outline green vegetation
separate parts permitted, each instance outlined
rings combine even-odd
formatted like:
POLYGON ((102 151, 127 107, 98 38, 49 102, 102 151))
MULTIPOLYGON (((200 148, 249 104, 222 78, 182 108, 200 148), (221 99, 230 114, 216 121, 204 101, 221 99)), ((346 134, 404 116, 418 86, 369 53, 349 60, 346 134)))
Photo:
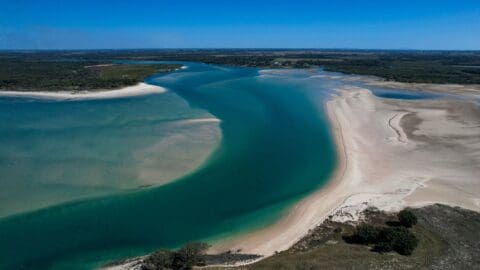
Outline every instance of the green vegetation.
POLYGON ((418 240, 413 233, 412 233, 407 229, 403 227, 377 227, 369 225, 361 225, 356 228, 355 233, 351 236, 346 238, 347 242, 365 245, 374 245, 373 250, 381 253, 394 251, 402 255, 411 255, 418 244, 418 240))
POLYGON ((480 214, 469 210, 437 204, 421 208, 406 210, 416 217, 418 222, 408 229, 402 226, 399 220, 402 215, 383 212, 373 208, 368 209, 363 212, 364 224, 355 227, 350 223, 334 222, 330 218, 312 230, 302 239, 286 251, 278 252, 274 255, 252 264, 235 267, 222 266, 217 268, 213 265, 231 264, 259 258, 259 256, 245 254, 228 252, 222 254, 212 255, 204 255, 206 244, 194 244, 189 248, 183 248, 177 251, 161 251, 151 255, 137 266, 144 267, 138 269, 189 269, 180 267, 210 266, 207 269, 218 270, 293 270, 318 269, 385 269, 477 269, 480 264, 479 249, 480 214), (351 243, 345 239, 354 235, 364 244, 351 243), (371 247, 377 244, 378 250, 371 247), (392 250, 396 252, 384 253, 392 250), (191 250, 186 252, 181 250, 191 250))
POLYGON ((327 71, 340 72, 349 74, 370 75, 377 76, 391 81, 425 83, 441 83, 480 84, 480 52, 475 52, 405 51, 301 51, 284 51, 280 52, 267 52, 244 56, 236 55, 223 55, 211 57, 206 62, 221 64, 282 68, 299 68, 322 67, 327 71))
POLYGON ((122 64, 113 64, 109 62, 59 61, 24 60, 12 59, 0 59, 0 89, 5 90, 28 91, 52 91, 113 89, 133 85, 144 80, 148 76, 157 73, 171 71, 180 66, 174 65, 156 64, 152 65, 122 64))
POLYGON ((399 222, 402 226, 409 228, 416 224, 417 224, 417 218, 412 211, 408 210, 409 209, 405 209, 401 211, 400 211, 397 216, 398 216, 399 222))
POLYGON ((191 243, 186 245, 177 251, 161 250, 152 254, 145 259, 142 265, 142 269, 149 270, 187 270, 192 269, 193 266, 204 266, 205 264, 204 255, 209 246, 204 243, 191 243))
POLYGON ((376 243, 378 240, 380 232, 379 228, 373 226, 371 225, 363 224, 357 227, 355 232, 352 236, 347 238, 350 242, 367 245, 376 243))
POLYGON ((368 224, 362 224, 356 227, 354 234, 343 237, 348 243, 352 243, 366 245, 374 245, 373 250, 381 253, 394 251, 402 255, 411 255, 418 244, 418 240, 414 234, 406 228, 410 228, 417 223, 417 217, 410 211, 405 209, 396 214, 400 222, 395 222, 387 221, 386 224, 394 225, 398 224, 405 227, 397 227, 375 226, 368 224))
POLYGON ((455 63, 460 60, 453 57, 449 57, 427 60, 422 57, 405 57, 388 55, 390 56, 370 59, 347 59, 337 62, 326 62, 324 65, 327 71, 335 71, 349 74, 372 75, 380 77, 390 81, 394 81, 416 83, 437 83, 480 84, 480 77, 479 70, 474 66, 460 66, 448 63, 451 61, 455 63))
POLYGON ((142 269, 147 270, 186 270, 191 269, 194 267, 210 265, 228 264, 232 264, 239 262, 257 259, 261 257, 257 255, 236 253, 229 251, 218 254, 205 254, 210 245, 196 241, 195 243, 190 243, 176 251, 166 250, 160 250, 146 257, 147 258, 140 262, 142 269))
MULTIPOLYGON (((194 61, 215 64, 237 66, 279 68, 301 68, 322 67, 327 70, 352 74, 373 75, 389 80, 404 82, 429 83, 443 83, 480 84, 480 51, 393 51, 371 50, 282 50, 224 49, 196 50, 118 50, 96 51, 53 51, 31 52, 0 52, 0 63, 7 61, 22 61, 26 62, 51 61, 93 61, 108 63, 113 60, 153 60, 194 61)), ((2 76, 5 70, 0 69, 0 80, 9 80, 8 76, 2 76)))
POLYGON ((345 237, 345 240, 350 243, 366 245, 374 245, 373 250, 379 252, 389 252, 394 251, 402 255, 411 255, 418 244, 418 240, 414 234, 407 229, 413 227, 417 222, 417 218, 413 212, 407 209, 404 209, 397 214, 398 222, 393 222, 389 221, 385 224, 404 226, 402 227, 395 227, 375 226, 368 224, 362 224, 356 227, 355 232, 351 235, 345 237))
MULTIPOLYGON (((400 225, 398 214, 392 214, 372 209, 368 209, 363 213, 365 225, 356 227, 348 223, 343 223, 327 220, 313 230, 306 236, 289 249, 253 264, 239 267, 212 267, 208 269, 223 270, 293 270, 318 269, 477 269, 480 264, 479 247, 480 214, 469 210, 441 205, 434 205, 421 208, 407 210, 417 217, 418 223, 408 229, 400 225), (377 238, 398 239, 400 243, 407 243, 412 240, 408 235, 414 235, 417 240, 417 245, 410 255, 406 256, 393 252, 386 254, 373 249, 369 246, 349 243, 344 239, 346 235, 352 236, 358 231, 364 241, 372 241, 377 238), (379 236, 379 228, 385 232, 386 236, 379 236)), ((395 248, 408 252, 408 249, 400 245, 395 248)))
POLYGON ((431 264, 446 251, 446 244, 443 240, 440 235, 432 232, 426 227, 417 225, 412 228, 412 232, 418 237, 418 246, 409 257, 393 252, 387 254, 373 251, 364 245, 352 244, 348 243, 343 240, 343 235, 353 229, 349 224, 331 223, 327 222, 313 231, 302 241, 287 251, 280 252, 275 255, 248 266, 241 267, 221 268, 208 268, 218 270, 293 270, 316 269, 428 269, 431 264))

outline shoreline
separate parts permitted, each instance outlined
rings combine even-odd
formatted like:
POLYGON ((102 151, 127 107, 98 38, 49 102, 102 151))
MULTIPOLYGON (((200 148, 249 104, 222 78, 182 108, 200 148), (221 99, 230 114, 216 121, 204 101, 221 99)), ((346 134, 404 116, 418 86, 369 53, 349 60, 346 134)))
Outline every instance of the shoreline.
MULTIPOLYGON (((237 238, 227 239, 214 245, 210 252, 218 252, 241 249, 245 253, 262 255, 268 257, 279 251, 286 250, 329 216, 338 221, 357 221, 362 211, 371 206, 387 211, 397 211, 405 207, 418 207, 436 203, 440 203, 457 206, 476 211, 480 211, 480 184, 474 182, 475 175, 480 174, 480 168, 471 165, 465 173, 464 168, 457 166, 448 166, 449 158, 442 160, 437 158, 439 163, 447 163, 447 165, 435 165, 431 169, 429 159, 441 153, 448 156, 448 144, 452 143, 448 137, 442 138, 442 132, 455 131, 464 119, 453 120, 449 119, 448 111, 459 110, 469 102, 448 100, 391 100, 375 97, 369 90, 353 87, 349 89, 337 89, 337 93, 325 104, 337 150, 338 165, 330 181, 324 186, 298 203, 276 223, 268 227, 237 238), (406 119, 421 113, 425 114, 424 122, 431 122, 424 130, 432 137, 440 133, 438 141, 424 141, 415 137, 420 125, 409 127, 406 119), (427 143, 432 149, 426 154, 410 155, 412 150, 425 148, 427 143), (456 172, 464 175, 459 177, 451 177, 447 175, 456 172), (446 114, 443 119, 438 119, 439 110, 446 114), (464 198, 472 188, 479 191, 471 193, 469 197, 464 198), (406 103, 410 106, 406 111, 403 107, 406 103)), ((477 157, 464 154, 465 150, 460 148, 467 146, 475 132, 456 134, 458 136, 465 136, 465 140, 458 142, 458 162, 475 161, 477 157)), ((474 117, 473 122, 480 122, 480 117, 474 117)))
POLYGON ((379 77, 372 76, 366 78, 365 81, 366 86, 373 86, 386 88, 391 89, 402 89, 411 91, 436 93, 458 95, 470 97, 471 96, 475 98, 480 98, 480 85, 476 84, 467 84, 463 85, 459 84, 444 84, 422 83, 410 83, 393 81, 389 81, 379 77))
MULTIPOLYGON (((348 183, 344 179, 348 164, 348 157, 345 147, 345 142, 343 138, 342 128, 336 116, 331 109, 330 100, 325 103, 325 110, 328 116, 335 145, 337 149, 337 167, 334 171, 330 180, 322 187, 296 204, 277 222, 270 226, 237 238, 229 239, 213 245, 209 252, 216 253, 222 252, 226 250, 242 250, 242 252, 262 255, 261 260, 274 254, 289 248, 329 216, 344 202, 346 198, 338 196, 338 192, 342 192, 348 183), (324 205, 324 199, 332 199, 327 205, 324 205)), ((247 264, 254 263, 249 261, 247 264)))
MULTIPOLYGON (((372 94, 370 90, 353 86, 337 89, 323 106, 328 116, 331 131, 337 151, 337 166, 328 182, 288 210, 282 218, 273 225, 242 235, 223 239, 213 244, 208 253, 220 253, 230 250, 241 250, 241 253, 262 255, 258 260, 243 262, 225 266, 239 266, 251 264, 289 248, 329 217, 335 221, 346 222, 362 220, 361 213, 369 207, 375 207, 388 212, 397 211, 406 207, 418 207, 438 203, 461 207, 480 212, 480 182, 475 182, 476 177, 480 172, 480 154, 480 137, 477 143, 471 145, 476 135, 480 133, 480 110, 474 102, 450 99, 405 100, 380 98, 372 94), (452 145, 456 146, 452 153, 452 145)), ((116 269, 130 269, 124 266, 116 269)))
POLYGON ((61 91, 57 92, 41 91, 38 92, 34 91, 16 91, 0 90, 0 97, 34 98, 38 99, 59 100, 84 100, 107 99, 130 97, 163 93, 167 91, 164 87, 149 84, 142 82, 138 83, 138 84, 117 89, 107 90, 83 91, 61 91))

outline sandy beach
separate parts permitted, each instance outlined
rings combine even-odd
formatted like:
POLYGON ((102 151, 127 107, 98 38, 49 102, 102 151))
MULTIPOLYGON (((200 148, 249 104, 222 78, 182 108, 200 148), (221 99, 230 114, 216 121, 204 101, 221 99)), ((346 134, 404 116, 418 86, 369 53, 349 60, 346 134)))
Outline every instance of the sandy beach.
MULTIPOLYGON (((405 207, 414 207, 437 203, 458 206, 480 212, 480 136, 480 108, 473 102, 462 99, 409 100, 387 99, 376 97, 367 89, 352 86, 339 89, 325 105, 330 121, 338 152, 338 166, 332 178, 326 185, 303 200, 295 206, 279 221, 273 225, 246 235, 223 240, 212 247, 209 252, 216 253, 232 250, 247 254, 272 255, 277 251, 288 249, 317 225, 330 216, 336 221, 355 221, 361 218, 361 211, 372 206, 387 211, 397 211, 405 207)), ((108 269, 134 269, 138 259, 135 263, 118 266, 108 269)), ((468 90, 461 95, 469 96, 468 90)), ((459 88, 454 88, 451 93, 455 93, 459 88)))
POLYGON ((127 97, 164 93, 166 89, 162 87, 148 84, 142 82, 135 85, 113 90, 78 91, 62 91, 56 92, 38 91, 40 92, 32 91, 0 91, 0 97, 22 97, 43 99, 66 100, 82 100, 105 99, 127 97))
POLYGON ((384 99, 376 97, 367 89, 351 88, 337 89, 337 94, 326 105, 337 146, 339 163, 335 174, 328 184, 296 205, 285 217, 272 226, 237 239, 230 239, 218 244, 212 248, 211 252, 241 249, 243 253, 250 253, 268 256, 290 247, 311 229, 331 215, 338 221, 358 220, 361 211, 372 206, 388 211, 394 211, 409 206, 419 206, 435 203, 442 203, 480 211, 480 136, 480 109, 471 102, 455 100, 406 100, 384 99))

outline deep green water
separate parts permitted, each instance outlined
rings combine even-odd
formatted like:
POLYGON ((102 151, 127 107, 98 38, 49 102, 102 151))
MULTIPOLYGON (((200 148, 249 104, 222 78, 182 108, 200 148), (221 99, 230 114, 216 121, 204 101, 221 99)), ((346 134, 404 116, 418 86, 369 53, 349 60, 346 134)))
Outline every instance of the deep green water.
MULTIPOLYGON (((214 240, 224 236, 231 236, 271 224, 281 216, 288 207, 324 184, 335 168, 335 150, 322 104, 329 92, 338 82, 311 78, 313 71, 261 71, 243 68, 230 68, 190 63, 188 69, 160 76, 149 78, 148 82, 164 86, 182 98, 200 115, 203 109, 221 120, 222 139, 219 146, 201 167, 184 177, 169 184, 149 189, 117 191, 110 195, 55 205, 38 210, 11 215, 0 219, 0 269, 91 269, 109 260, 144 254, 161 247, 176 247, 192 240, 214 240)), ((116 123, 105 130, 100 127, 83 130, 81 135, 104 140, 103 154, 127 161, 131 152, 121 149, 148 145, 154 142, 155 135, 163 133, 149 127, 156 122, 142 122, 156 114, 176 118, 184 110, 171 107, 166 110, 160 101, 168 97, 167 93, 143 97, 96 101, 46 103, 5 98, 0 100, 1 142, 25 143, 25 152, 29 151, 28 140, 36 135, 16 127, 27 124, 48 125, 61 113, 69 114, 72 106, 81 106, 68 121, 68 127, 60 130, 70 135, 57 137, 53 144, 68 145, 77 136, 74 128, 97 117, 116 123), (133 122, 124 120, 131 113, 139 123, 123 141, 114 139, 122 136, 122 131, 133 122), (53 107, 57 108, 55 114, 44 113, 53 107), (21 135, 20 142, 12 139, 21 135)), ((114 182, 122 166, 120 162, 117 169, 101 163, 99 169, 108 168, 107 180, 114 182)), ((73 177, 87 167, 72 165, 65 173, 73 177)), ((16 163, 3 156, 0 165, 15 170, 16 163)), ((37 157, 37 162, 47 162, 50 157, 37 157)), ((73 152, 85 150, 79 147, 68 150, 73 152)), ((16 198, 28 202, 29 196, 16 198)), ((23 166, 41 166, 35 162, 23 166)), ((1 180, 0 185, 7 183, 12 181, 1 180)), ((91 162, 96 163, 95 157, 91 157, 91 162)), ((135 178, 136 174, 132 172, 130 177, 135 178)), ((55 131, 50 136, 58 136, 55 131)))

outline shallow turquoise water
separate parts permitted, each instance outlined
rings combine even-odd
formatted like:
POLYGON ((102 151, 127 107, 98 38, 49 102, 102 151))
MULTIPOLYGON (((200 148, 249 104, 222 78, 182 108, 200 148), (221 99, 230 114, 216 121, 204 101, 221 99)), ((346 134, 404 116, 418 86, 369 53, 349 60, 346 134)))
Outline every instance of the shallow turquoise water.
MULTIPOLYGON (((323 112, 322 102, 337 82, 309 78, 313 71, 259 71, 255 69, 221 67, 201 64, 189 63, 186 70, 150 78, 148 82, 166 87, 189 103, 193 110, 205 110, 221 120, 222 139, 220 145, 199 169, 181 179, 162 186, 134 191, 123 190, 111 195, 60 204, 34 211, 13 215, 0 219, 0 269, 90 269, 109 260, 142 254, 161 247, 175 247, 193 240, 211 240, 226 235, 230 236, 271 224, 290 206, 325 183, 335 167, 335 152, 327 121, 323 112)), ((1 99, 0 115, 9 120, 1 124, 0 140, 8 141, 20 135, 28 153, 28 141, 36 134, 17 126, 49 125, 51 117, 59 117, 45 112, 56 106, 55 113, 70 112, 70 106, 84 106, 64 122, 70 128, 62 128, 63 135, 51 132, 55 139, 52 143, 67 146, 74 138, 91 136, 94 141, 101 139, 104 144, 102 153, 111 157, 118 168, 111 168, 104 164, 98 164, 100 172, 105 167, 114 186, 116 175, 122 168, 120 160, 130 160, 129 151, 121 149, 133 147, 144 147, 152 142, 157 130, 149 128, 159 120, 153 116, 178 117, 183 113, 172 107, 164 108, 161 101, 166 96, 157 96, 97 101, 51 103, 35 101, 28 102, 11 99, 1 99), (114 124, 103 130, 92 128, 77 134, 75 127, 87 121, 101 121, 105 116, 114 124), (133 130, 125 128, 136 121, 130 121, 132 113, 139 124, 133 130), (125 135, 124 141, 115 139, 125 135), (123 134, 123 129, 134 134, 123 134), (134 141, 138 137, 146 139, 134 141)), ((36 162, 48 163, 49 156, 39 156, 33 162, 21 166, 43 166, 36 162)), ((14 171, 17 165, 6 156, 0 164, 14 171)), ((73 175, 85 173, 73 166, 64 173, 73 175)), ((95 158, 85 154, 83 162, 95 162, 95 158)), ((72 155, 85 149, 71 147, 72 155)), ((64 155, 59 155, 55 162, 61 163, 64 155)), ((26 196, 17 200, 29 200, 26 196)))
POLYGON ((405 91, 389 89, 375 88, 369 88, 375 96, 383 98, 393 99, 412 100, 433 99, 442 97, 442 95, 427 92, 409 91, 405 91))
POLYGON ((75 199, 126 191, 157 183, 180 174, 182 170, 195 167, 185 162, 200 163, 195 158, 206 156, 219 142, 218 137, 211 146, 201 140, 211 142, 213 134, 220 138, 218 123, 189 123, 188 120, 213 116, 204 110, 190 108, 185 100, 171 91, 164 94, 122 99, 68 102, 0 98, 0 218, 11 214, 40 208, 75 199))

